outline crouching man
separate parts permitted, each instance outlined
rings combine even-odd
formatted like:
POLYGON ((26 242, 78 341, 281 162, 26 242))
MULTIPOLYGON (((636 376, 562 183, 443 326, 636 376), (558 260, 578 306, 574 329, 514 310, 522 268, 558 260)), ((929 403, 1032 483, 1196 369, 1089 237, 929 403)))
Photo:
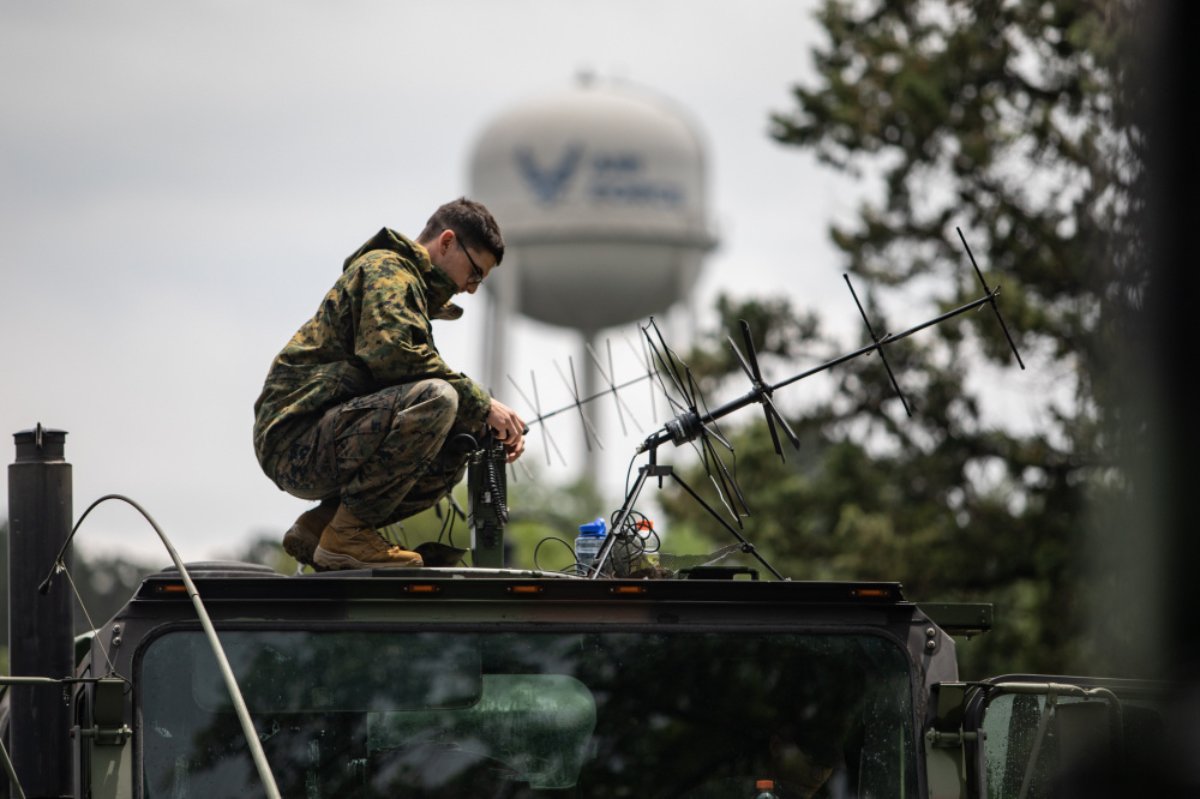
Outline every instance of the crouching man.
POLYGON ((457 439, 460 434, 481 435, 488 426, 505 446, 510 463, 523 453, 525 424, 516 413, 443 361, 433 342, 431 319, 458 319, 463 310, 449 300, 458 292, 472 293, 503 258, 504 243, 496 222, 485 206, 464 198, 443 205, 434 213, 415 242, 385 227, 346 260, 341 274, 316 311, 274 359, 255 407, 254 446, 262 470, 286 493, 321 504, 301 514, 284 536, 283 546, 295 560, 322 570, 423 566, 421 555, 389 544, 376 530, 433 506, 462 479, 469 450, 457 439))

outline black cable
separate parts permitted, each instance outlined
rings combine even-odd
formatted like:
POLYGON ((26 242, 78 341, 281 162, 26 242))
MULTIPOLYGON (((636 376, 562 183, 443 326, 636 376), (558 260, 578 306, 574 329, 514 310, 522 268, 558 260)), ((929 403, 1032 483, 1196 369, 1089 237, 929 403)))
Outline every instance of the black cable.
MULTIPOLYGON (((119 500, 128 504, 140 513, 166 543, 165 535, 153 517, 135 501, 125 496, 116 494, 107 494, 92 502, 75 523, 56 556, 47 575, 38 588, 39 594, 46 595, 49 591, 53 578, 61 572, 66 574, 76 598, 88 619, 90 626, 92 623, 79 593, 63 560, 68 547, 79 529, 92 510, 107 500, 119 500)), ((106 676, 114 676, 124 681, 129 688, 133 685, 129 679, 117 673, 107 650, 97 637, 97 642, 105 659, 108 670, 106 676)), ((173 553, 173 548, 168 545, 168 549, 173 553)))
POLYGON ((77 531, 94 508, 108 500, 114 499, 123 501, 135 508, 161 536, 161 529, 154 519, 137 502, 123 495, 109 494, 101 497, 93 502, 83 513, 72 528, 57 554, 49 572, 38 588, 39 593, 43 595, 47 594, 54 576, 61 571, 65 571, 65 566, 62 561, 66 551, 77 531))
POLYGON ((574 571, 579 564, 574 548, 566 541, 556 536, 551 535, 543 538, 535 545, 535 549, 533 555, 534 566, 535 570, 542 570, 539 564, 539 558, 538 554, 542 545, 549 541, 556 541, 562 544, 571 554, 574 563, 566 569, 560 569, 555 571, 566 572, 568 568, 574 571))
MULTIPOLYGON (((618 575, 631 571, 633 564, 646 555, 653 554, 661 550, 661 538, 654 529, 652 521, 639 511, 630 510, 620 528, 611 530, 609 534, 615 537, 610 553, 609 561, 618 575)), ((621 512, 617 510, 610 519, 610 524, 615 523, 621 512)))
MULTIPOLYGON (((445 517, 443 517, 437 540, 438 543, 442 543, 448 532, 452 530, 454 522, 455 511, 447 500, 447 512, 445 517)), ((442 500, 438 500, 439 506, 442 500)))
MULTIPOLYGON (((485 452, 484 471, 488 489, 491 493, 493 503, 497 516, 502 524, 508 524, 508 511, 505 500, 504 492, 501 491, 499 476, 497 470, 496 458, 493 451, 496 447, 488 446, 485 452)), ((500 446, 501 452, 503 452, 502 444, 500 446)))
MULTIPOLYGON (((447 502, 447 514, 442 518, 442 522, 437 539, 437 543, 442 543, 443 539, 447 539, 450 546, 453 546, 453 531, 459 511, 452 497, 452 493, 456 482, 454 478, 457 473, 457 470, 447 475, 442 495, 434 506, 438 507, 443 499, 447 502)), ((479 443, 475 436, 468 433, 458 433, 445 446, 451 446, 461 448, 468 453, 468 460, 471 453, 479 448, 479 443)))
POLYGON ((624 493, 627 497, 629 492, 629 484, 633 466, 637 459, 640 453, 636 452, 631 458, 627 470, 625 482, 624 493))

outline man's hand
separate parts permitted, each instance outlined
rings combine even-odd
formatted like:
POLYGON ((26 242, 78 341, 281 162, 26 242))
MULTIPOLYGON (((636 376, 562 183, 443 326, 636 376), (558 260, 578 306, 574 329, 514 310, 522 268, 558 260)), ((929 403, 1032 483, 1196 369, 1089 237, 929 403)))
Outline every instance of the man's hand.
POLYGON ((507 453, 507 462, 512 463, 524 452, 524 437, 527 427, 523 421, 514 410, 493 398, 487 418, 487 424, 495 433, 496 437, 504 446, 507 453))

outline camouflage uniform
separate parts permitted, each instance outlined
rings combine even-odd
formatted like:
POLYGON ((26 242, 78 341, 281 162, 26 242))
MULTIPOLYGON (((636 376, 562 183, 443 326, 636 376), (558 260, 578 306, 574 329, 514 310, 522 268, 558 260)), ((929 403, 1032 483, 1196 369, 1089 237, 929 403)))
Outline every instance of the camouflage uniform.
POLYGON ((357 518, 379 527, 430 507, 462 478, 467 450, 454 444, 457 433, 480 433, 490 408, 490 395, 465 375, 452 371, 439 355, 432 339, 431 318, 456 318, 462 311, 448 302, 458 288, 444 271, 432 264, 424 247, 385 227, 345 261, 344 270, 313 318, 304 324, 274 360, 255 408, 254 445, 262 469, 282 490, 305 499, 339 499, 357 518))

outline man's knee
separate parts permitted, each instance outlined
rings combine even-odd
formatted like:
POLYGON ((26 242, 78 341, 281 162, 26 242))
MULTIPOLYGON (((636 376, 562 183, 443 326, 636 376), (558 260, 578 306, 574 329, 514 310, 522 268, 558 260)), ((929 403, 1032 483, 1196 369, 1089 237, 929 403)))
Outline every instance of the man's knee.
POLYGON ((407 410, 417 410, 422 417, 428 419, 430 426, 437 429, 440 435, 445 436, 456 419, 458 407, 458 395, 454 388, 447 381, 435 378, 430 378, 410 385, 407 394, 407 410))
POLYGON ((457 413, 458 401, 458 394, 451 384, 444 380, 436 378, 429 378, 412 384, 419 392, 422 400, 437 406, 453 414, 457 413))

